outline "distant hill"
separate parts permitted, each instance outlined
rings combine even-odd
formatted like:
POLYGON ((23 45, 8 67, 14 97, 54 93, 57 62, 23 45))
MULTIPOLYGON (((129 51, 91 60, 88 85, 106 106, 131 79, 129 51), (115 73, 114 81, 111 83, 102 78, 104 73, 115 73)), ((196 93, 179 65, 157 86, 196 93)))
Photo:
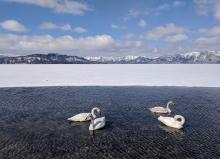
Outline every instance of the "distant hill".
POLYGON ((17 56, 13 57, 5 56, 0 56, 0 64, 220 64, 220 52, 212 51, 205 51, 201 52, 188 52, 183 54, 179 54, 167 56, 162 56, 155 58, 150 58, 143 56, 129 56, 117 57, 111 56, 107 57, 103 56, 91 57, 85 57, 73 56, 63 55, 55 53, 43 54, 35 54, 23 56, 17 56))
POLYGON ((25 56, 7 57, 0 57, 0 64, 85 64, 96 63, 91 61, 90 61, 82 57, 74 56, 63 55, 52 53, 48 53, 50 54, 34 54, 25 56))

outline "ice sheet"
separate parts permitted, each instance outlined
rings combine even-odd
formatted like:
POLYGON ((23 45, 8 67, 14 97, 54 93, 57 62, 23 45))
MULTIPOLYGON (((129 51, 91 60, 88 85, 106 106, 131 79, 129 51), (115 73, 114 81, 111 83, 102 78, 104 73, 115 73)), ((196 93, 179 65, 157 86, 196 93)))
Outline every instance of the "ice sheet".
POLYGON ((58 64, 57 65, 51 64, 42 64, 36 65, 32 64, 30 65, 24 64, 16 65, 18 64, 9 65, 0 65, 0 87, 13 87, 46 86, 114 86, 127 86, 131 85, 146 86, 178 86, 201 87, 220 87, 220 65, 196 64, 192 65, 184 64, 115 64, 78 64, 73 65, 69 64, 68 65, 58 64))

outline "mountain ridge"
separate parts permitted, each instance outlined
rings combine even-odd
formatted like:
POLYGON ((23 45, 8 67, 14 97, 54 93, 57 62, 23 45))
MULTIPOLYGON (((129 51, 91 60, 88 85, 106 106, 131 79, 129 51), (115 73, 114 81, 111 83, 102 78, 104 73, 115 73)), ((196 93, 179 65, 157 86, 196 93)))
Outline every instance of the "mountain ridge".
POLYGON ((157 58, 151 58, 144 56, 116 56, 118 57, 110 56, 92 56, 88 57, 88 56, 84 57, 76 56, 64 55, 56 53, 40 54, 33 54, 21 56, 0 56, 0 64, 220 64, 220 52, 214 51, 204 51, 200 52, 187 52, 183 54, 168 55, 156 57, 157 58))

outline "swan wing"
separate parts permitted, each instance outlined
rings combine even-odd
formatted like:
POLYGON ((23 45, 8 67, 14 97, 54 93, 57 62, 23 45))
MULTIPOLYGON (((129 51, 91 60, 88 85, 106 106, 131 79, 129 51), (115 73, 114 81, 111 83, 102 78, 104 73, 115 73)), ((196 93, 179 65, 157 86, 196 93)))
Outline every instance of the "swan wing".
POLYGON ((182 128, 182 124, 180 124, 180 122, 176 120, 174 119, 176 118, 170 117, 165 117, 162 116, 158 117, 158 120, 164 124, 170 127, 177 128, 178 129, 182 128))
POLYGON ((91 121, 89 128, 89 130, 97 130, 103 128, 105 125, 106 120, 105 117, 99 117, 101 118, 97 118, 93 121, 91 121))
POLYGON ((165 117, 161 116, 157 118, 159 119, 158 120, 162 122, 163 123, 171 123, 171 124, 175 122, 174 118, 172 117, 165 117))
POLYGON ((168 113, 168 112, 167 108, 161 107, 154 107, 149 109, 151 110, 149 111, 156 113, 168 113))
POLYGON ((80 113, 78 114, 67 119, 67 120, 72 121, 79 121, 79 122, 91 120, 91 113, 80 113))

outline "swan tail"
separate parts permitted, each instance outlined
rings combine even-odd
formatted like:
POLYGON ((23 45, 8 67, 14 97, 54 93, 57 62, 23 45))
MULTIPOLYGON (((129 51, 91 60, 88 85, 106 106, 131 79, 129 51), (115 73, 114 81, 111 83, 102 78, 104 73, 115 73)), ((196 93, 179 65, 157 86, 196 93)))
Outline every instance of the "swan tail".
POLYGON ((68 121, 71 121, 71 118, 67 118, 68 121))

